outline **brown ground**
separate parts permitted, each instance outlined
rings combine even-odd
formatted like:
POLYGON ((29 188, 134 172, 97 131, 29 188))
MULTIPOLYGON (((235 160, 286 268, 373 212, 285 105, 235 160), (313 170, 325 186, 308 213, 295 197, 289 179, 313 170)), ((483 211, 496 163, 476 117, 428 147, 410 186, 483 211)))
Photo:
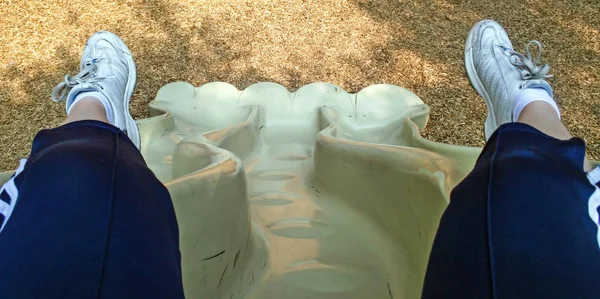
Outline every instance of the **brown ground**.
POLYGON ((425 134, 432 140, 455 144, 481 146, 483 142, 482 124, 486 107, 471 88, 462 68, 464 39, 471 26, 480 19, 494 18, 505 26, 518 50, 530 39, 537 39, 545 44, 544 60, 552 63, 553 85, 566 122, 574 134, 586 139, 592 158, 600 158, 600 71, 600 3, 596 0, 503 1, 413 0, 400 1, 386 0, 197 0, 127 0, 121 1, 99 0, 0 0, 0 170, 15 167, 17 159, 27 155, 32 138, 38 130, 58 125, 64 117, 63 105, 51 103, 49 92, 68 73, 77 74, 79 56, 87 38, 97 30, 109 30, 118 33, 129 46, 138 64, 138 87, 132 102, 134 118, 146 117, 148 104, 161 86, 174 81, 188 81, 198 86, 215 80, 229 82, 241 89, 260 81, 277 82, 292 90, 310 82, 327 81, 354 92, 374 83, 390 83, 411 89, 432 107, 431 121, 425 134))

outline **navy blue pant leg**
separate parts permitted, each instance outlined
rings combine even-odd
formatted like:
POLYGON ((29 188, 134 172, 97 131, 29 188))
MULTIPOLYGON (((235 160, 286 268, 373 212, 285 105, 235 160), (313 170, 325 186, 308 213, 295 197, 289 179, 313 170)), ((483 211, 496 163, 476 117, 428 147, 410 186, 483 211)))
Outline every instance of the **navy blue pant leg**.
POLYGON ((31 155, 22 171, 12 179, 18 193, 16 203, 0 234, 0 298, 23 298, 183 298, 177 222, 169 193, 148 168, 139 152, 126 136, 115 127, 96 121, 81 121, 50 130, 43 130, 34 138, 31 155))
POLYGON ((577 138, 565 141, 554 139, 525 124, 512 123, 501 126, 491 138, 479 158, 473 171, 451 193, 450 203, 441 220, 430 257, 422 298, 600 298, 600 254, 598 238, 598 205, 600 201, 600 193, 591 176, 585 173, 582 168, 585 151, 584 141, 577 138))

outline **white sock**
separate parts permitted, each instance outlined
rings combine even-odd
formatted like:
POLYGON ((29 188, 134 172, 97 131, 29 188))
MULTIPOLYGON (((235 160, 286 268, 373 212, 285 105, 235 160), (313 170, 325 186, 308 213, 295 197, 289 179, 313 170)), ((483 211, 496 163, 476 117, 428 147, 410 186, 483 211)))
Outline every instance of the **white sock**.
POLYGON ((517 121, 524 108, 529 104, 535 101, 542 101, 547 103, 554 107, 560 120, 561 116, 558 106, 554 100, 545 89, 541 88, 528 88, 521 92, 516 98, 516 103, 515 107, 513 111, 513 121, 517 121))
POLYGON ((107 118, 110 124, 114 125, 114 113, 111 105, 109 101, 104 94, 96 91, 85 91, 77 94, 72 104, 68 107, 67 111, 67 115, 69 115, 72 108, 83 98, 88 97, 92 97, 98 99, 103 105, 105 109, 107 118))

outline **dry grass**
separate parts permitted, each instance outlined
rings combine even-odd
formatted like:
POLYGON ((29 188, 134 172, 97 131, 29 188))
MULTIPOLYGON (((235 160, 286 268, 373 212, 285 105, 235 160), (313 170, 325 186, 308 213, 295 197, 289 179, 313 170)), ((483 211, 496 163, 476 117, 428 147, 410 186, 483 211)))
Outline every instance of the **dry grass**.
POLYGON ((63 106, 49 101, 50 90, 68 73, 76 73, 81 50, 87 38, 97 30, 110 30, 120 35, 130 47, 137 61, 139 84, 133 100, 134 118, 146 117, 148 103, 162 85, 180 80, 199 85, 213 81, 225 81, 242 88, 259 81, 275 81, 292 90, 310 82, 324 81, 336 84, 352 92, 376 83, 391 83, 414 90, 432 109, 431 122, 425 134, 435 141, 464 145, 482 146, 483 142, 482 124, 486 107, 470 87, 462 67, 463 44, 470 27, 481 18, 497 19, 506 27, 518 49, 533 37, 545 44, 544 58, 552 64, 553 83, 566 122, 574 134, 586 139, 592 157, 600 158, 600 133, 598 129, 600 110, 600 37, 600 5, 597 0, 529 1, 387 0, 232 0, 228 1, 208 0, 127 0, 123 1, 105 0, 86 1, 74 0, 2 0, 0 7, 0 170, 15 167, 17 159, 27 155, 30 141, 38 130, 54 126, 61 122, 64 115, 63 106))

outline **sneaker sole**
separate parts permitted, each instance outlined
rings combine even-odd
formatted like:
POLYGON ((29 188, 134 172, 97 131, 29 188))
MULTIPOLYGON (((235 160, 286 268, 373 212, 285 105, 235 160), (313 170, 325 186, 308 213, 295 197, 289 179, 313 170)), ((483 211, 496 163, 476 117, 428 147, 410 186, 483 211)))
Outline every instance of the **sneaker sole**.
POLYGON ((130 112, 129 106, 131 97, 134 93, 137 82, 137 72, 136 65, 133 59, 133 56, 125 43, 115 34, 106 31, 101 33, 108 35, 106 38, 110 37, 110 41, 114 42, 113 45, 119 47, 119 49, 125 53, 129 72, 128 73, 128 79, 124 95, 125 122, 127 134, 130 139, 138 149, 141 149, 141 141, 138 127, 130 112))
POLYGON ((486 104, 488 112, 484 125, 485 137, 487 141, 496 129, 497 125, 496 120, 491 100, 478 75, 474 65, 473 52, 472 48, 477 36, 478 36, 481 29, 487 26, 491 21, 485 20, 478 23, 472 28, 468 35, 465 46, 465 69, 471 85, 475 90, 484 100, 486 104))

